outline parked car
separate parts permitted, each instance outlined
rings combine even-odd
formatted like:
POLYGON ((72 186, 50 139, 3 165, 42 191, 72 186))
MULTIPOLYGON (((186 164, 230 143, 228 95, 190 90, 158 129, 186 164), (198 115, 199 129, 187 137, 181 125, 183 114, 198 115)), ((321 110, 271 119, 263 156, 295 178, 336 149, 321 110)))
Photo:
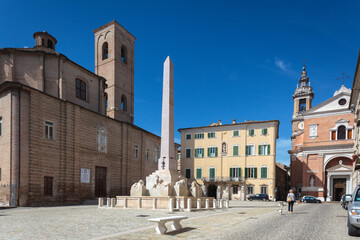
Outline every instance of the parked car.
POLYGON ((306 196, 302 196, 300 200, 302 202, 304 202, 304 198, 310 198, 308 197, 312 198, 310 197, 317 198, 311 195, 304 195, 306 196))
POLYGON ((348 208, 349 201, 351 201, 352 194, 346 194, 342 195, 340 202, 341 205, 346 211, 348 208))
POLYGON ((304 196, 303 198, 303 202, 306 203, 321 203, 321 200, 314 198, 316 197, 310 196, 304 196))
POLYGON ((250 201, 255 200, 259 200, 268 201, 269 199, 268 195, 266 194, 257 194, 249 196, 248 195, 248 200, 250 201))
POLYGON ((348 206, 348 219, 347 223, 348 229, 348 234, 351 236, 356 236, 358 233, 359 228, 360 230, 360 185, 356 187, 348 206))

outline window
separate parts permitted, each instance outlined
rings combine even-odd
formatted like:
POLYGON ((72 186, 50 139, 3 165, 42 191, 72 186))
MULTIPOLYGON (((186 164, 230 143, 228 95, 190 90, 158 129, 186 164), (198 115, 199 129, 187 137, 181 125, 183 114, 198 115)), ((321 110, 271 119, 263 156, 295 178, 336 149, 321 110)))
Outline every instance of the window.
POLYGON ((234 130, 233 133, 233 137, 238 137, 239 135, 239 130, 234 130))
POLYGON ((53 196, 53 177, 51 177, 45 176, 44 179, 44 196, 53 196))
POLYGON ((54 140, 54 127, 52 122, 46 121, 45 122, 45 138, 50 140, 54 140))
POLYGON ((86 84, 85 82, 79 79, 76 79, 76 97, 85 101, 86 101, 87 96, 86 96, 87 94, 86 93, 87 89, 86 84))
POLYGON ((204 138, 204 134, 202 133, 198 133, 194 135, 194 138, 197 139, 203 139, 204 138))
POLYGON ((185 154, 186 158, 191 158, 191 149, 186 149, 186 156, 185 154))
POLYGON ((267 178, 268 172, 268 168, 266 167, 261 167, 261 178, 267 178))
POLYGON ((245 178, 257 178, 257 168, 253 167, 249 167, 251 168, 245 168, 245 178))
POLYGON ((214 181, 215 179, 215 169, 216 168, 213 167, 209 168, 209 175, 210 181, 214 181))
POLYGON ((126 64, 127 62, 127 51, 124 45, 123 47, 122 45, 121 50, 121 61, 126 64))
POLYGON ((209 140, 211 138, 215 138, 215 132, 209 132, 208 135, 209 140))
POLYGON ((247 145, 246 148, 246 155, 255 155, 255 145, 247 145))
POLYGON ((238 156, 239 154, 239 146, 238 145, 234 145, 233 148, 233 156, 238 156))
POLYGON ((0 117, 0 136, 2 136, 2 117, 0 117))
POLYGON ((259 155, 270 155, 270 145, 263 144, 265 145, 259 145, 258 152, 259 155))
POLYGON ((254 129, 249 129, 248 132, 248 136, 254 136, 255 134, 255 133, 254 129))
POLYGON ((211 147, 209 148, 208 149, 208 157, 217 157, 218 155, 218 148, 216 147, 211 147))
POLYGON ((317 137, 317 127, 318 125, 316 124, 312 124, 314 125, 310 125, 309 128, 309 137, 313 137, 313 138, 317 137))
POLYGON ((198 158, 203 158, 204 156, 204 149, 202 148, 196 148, 195 151, 195 157, 198 158))
POLYGON ((177 157, 178 155, 178 160, 181 160, 181 154, 179 152, 178 154, 177 157))
POLYGON ((186 134, 186 140, 191 140, 191 134, 186 134))
POLYGON ((160 151, 158 146, 156 144, 154 147, 154 162, 158 162, 158 160, 160 157, 160 151))
POLYGON ((106 42, 104 42, 102 48, 102 60, 104 60, 108 58, 108 43, 106 42))
POLYGON ((185 177, 188 179, 192 178, 191 177, 191 169, 187 168, 186 170, 185 168, 185 177))
POLYGON ((107 150, 107 133, 106 129, 102 126, 98 128, 98 151, 105 152, 106 154, 107 150))
POLYGON ((121 100, 121 110, 126 112, 127 110, 127 99, 125 95, 122 95, 121 100))
POLYGON ((267 128, 263 128, 262 130, 261 128, 261 135, 267 135, 268 133, 268 129, 267 128))
POLYGON ((235 167, 234 168, 230 168, 230 177, 231 179, 236 178, 240 178, 241 176, 241 168, 235 167))
POLYGON ((135 146, 134 153, 135 158, 138 158, 138 146, 135 146))
POLYGON ((300 99, 299 102, 299 112, 307 111, 306 110, 306 99, 300 99))
POLYGON ((247 193, 250 194, 254 194, 254 186, 252 185, 248 185, 247 188, 247 193))
POLYGON ((48 48, 53 49, 55 49, 53 47, 53 43, 49 38, 47 42, 48 42, 48 48))
POLYGON ((345 139, 346 135, 346 130, 345 126, 342 125, 338 127, 337 134, 337 139, 340 140, 345 139))
POLYGON ((239 186, 235 185, 233 187, 232 185, 233 193, 234 194, 238 194, 238 187, 239 186))
POLYGON ((197 168, 196 171, 196 177, 197 179, 201 179, 202 177, 202 168, 197 168))
POLYGON ((150 150, 146 149, 145 158, 145 160, 149 160, 149 151, 150 150))
POLYGON ((261 194, 267 194, 267 186, 262 186, 260 187, 261 191, 261 194))
MULTIPOLYGON (((352 130, 350 129, 349 128, 348 133, 347 139, 352 139, 352 130)), ((0 130, 0 134, 1 136, 1 132, 0 130)))

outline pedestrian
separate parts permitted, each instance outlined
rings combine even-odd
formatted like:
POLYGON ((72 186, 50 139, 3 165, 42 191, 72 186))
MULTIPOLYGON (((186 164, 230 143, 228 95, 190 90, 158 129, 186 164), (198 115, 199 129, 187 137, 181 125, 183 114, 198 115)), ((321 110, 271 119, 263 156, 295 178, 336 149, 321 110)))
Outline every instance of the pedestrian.
POLYGON ((287 194, 288 209, 288 213, 292 213, 293 211, 293 207, 295 200, 295 196, 292 189, 290 189, 288 195, 287 194))

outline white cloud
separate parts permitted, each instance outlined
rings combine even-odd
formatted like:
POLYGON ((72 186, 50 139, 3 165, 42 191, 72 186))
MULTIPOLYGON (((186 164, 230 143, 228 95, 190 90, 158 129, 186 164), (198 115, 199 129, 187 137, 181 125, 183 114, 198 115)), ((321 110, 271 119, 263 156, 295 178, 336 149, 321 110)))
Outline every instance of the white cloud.
POLYGON ((289 70, 289 64, 282 60, 277 58, 275 58, 275 65, 280 69, 285 72, 288 72, 289 70))

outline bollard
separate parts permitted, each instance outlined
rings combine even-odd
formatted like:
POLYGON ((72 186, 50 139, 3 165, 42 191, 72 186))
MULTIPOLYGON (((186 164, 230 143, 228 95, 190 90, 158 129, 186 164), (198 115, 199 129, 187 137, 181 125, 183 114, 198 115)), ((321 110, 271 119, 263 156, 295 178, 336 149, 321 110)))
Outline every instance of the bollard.
POLYGON ((98 207, 100 207, 98 208, 103 207, 103 200, 104 202, 103 198, 99 198, 98 201, 98 207))
POLYGON ((153 201, 153 208, 155 211, 156 207, 156 198, 154 198, 153 201))
POLYGON ((173 212, 173 200, 175 199, 171 198, 169 200, 169 212, 173 212))
POLYGON ((178 209, 179 211, 180 207, 180 200, 178 197, 176 200, 176 209, 178 209))
POLYGON ((107 198, 107 207, 110 207, 110 200, 111 202, 110 198, 107 198))
POLYGON ((208 209, 209 209, 209 199, 206 199, 205 202, 205 208, 208 209))
POLYGON ((213 199, 213 208, 216 209, 216 205, 217 205, 216 199, 213 199))
POLYGON ((191 211, 191 205, 192 203, 190 198, 188 198, 187 203, 187 211, 191 212, 189 211, 191 211))
POLYGON ((197 209, 201 209, 201 200, 199 197, 197 200, 197 209))
POLYGON ((141 198, 138 198, 138 209, 141 209, 141 198))
POLYGON ((128 208, 127 207, 127 198, 124 198, 124 209, 128 208))
POLYGON ((115 198, 111 198, 111 205, 110 203, 111 208, 114 208, 115 206, 115 201, 116 199, 115 198))
POLYGON ((229 200, 226 200, 226 208, 229 208, 229 200))
POLYGON ((223 208, 223 202, 221 198, 219 201, 219 208, 223 208))

